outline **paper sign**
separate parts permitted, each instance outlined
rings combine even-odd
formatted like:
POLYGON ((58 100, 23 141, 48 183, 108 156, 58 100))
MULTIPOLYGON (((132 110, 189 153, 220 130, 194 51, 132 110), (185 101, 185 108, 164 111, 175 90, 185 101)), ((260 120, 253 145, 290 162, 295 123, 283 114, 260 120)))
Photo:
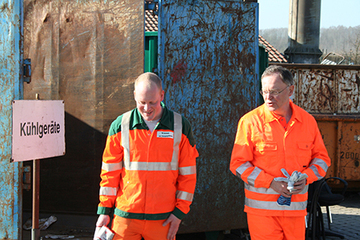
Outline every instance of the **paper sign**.
POLYGON ((40 159, 64 155, 65 153, 65 136, 64 101, 60 100, 16 100, 12 102, 13 112, 12 153, 12 161, 20 161, 40 159))

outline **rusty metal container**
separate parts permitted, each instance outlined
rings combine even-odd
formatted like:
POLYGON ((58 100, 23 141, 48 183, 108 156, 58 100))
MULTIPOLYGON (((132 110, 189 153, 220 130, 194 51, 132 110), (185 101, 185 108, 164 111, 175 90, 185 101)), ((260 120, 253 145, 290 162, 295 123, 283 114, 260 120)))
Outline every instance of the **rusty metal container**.
POLYGON ((294 76, 296 84, 294 98, 295 103, 309 112, 312 113, 317 121, 330 157, 333 162, 327 173, 327 177, 333 176, 342 178, 348 181, 350 188, 360 189, 360 168, 359 164, 360 158, 360 98, 359 92, 360 82, 360 66, 343 65, 293 64, 280 64, 291 70, 294 76))
POLYGON ((258 40, 258 28, 257 24, 258 4, 239 1, 196 1, 168 0, 159 2, 159 73, 162 79, 165 92, 165 103, 171 108, 183 114, 191 123, 197 143, 197 147, 200 155, 197 161, 197 167, 198 179, 191 211, 184 220, 179 232, 191 232, 246 228, 246 216, 243 211, 244 199, 244 193, 242 181, 233 175, 228 169, 238 121, 242 115, 257 106, 259 97, 258 40))
MULTIPOLYGON (((355 181, 360 182, 360 169, 359 165, 360 157, 360 116, 349 116, 345 115, 335 116, 330 116, 314 115, 318 122, 318 124, 324 138, 327 149, 332 160, 332 165, 327 175, 339 177, 351 182, 355 181)), ((356 186, 352 182, 350 187, 356 186)))
POLYGON ((12 155, 12 101, 22 99, 23 88, 22 69, 23 58, 22 53, 22 12, 23 6, 22 1, 16 0, 0 0, 1 11, 0 12, 0 68, 0 80, 1 84, 0 89, 0 239, 6 239, 11 240, 20 238, 22 230, 21 226, 22 212, 22 177, 21 173, 22 163, 16 162, 10 162, 12 155))

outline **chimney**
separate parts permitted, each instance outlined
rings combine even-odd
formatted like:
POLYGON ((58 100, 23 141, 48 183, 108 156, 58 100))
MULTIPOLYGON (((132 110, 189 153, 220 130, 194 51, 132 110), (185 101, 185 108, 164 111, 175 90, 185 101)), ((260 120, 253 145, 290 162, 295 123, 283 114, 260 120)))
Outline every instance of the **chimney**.
POLYGON ((321 0, 290 0, 289 15, 288 40, 288 48, 284 52, 285 55, 290 63, 298 63, 317 64, 319 63, 319 59, 322 54, 321 50, 319 48, 320 26, 320 18, 321 0))

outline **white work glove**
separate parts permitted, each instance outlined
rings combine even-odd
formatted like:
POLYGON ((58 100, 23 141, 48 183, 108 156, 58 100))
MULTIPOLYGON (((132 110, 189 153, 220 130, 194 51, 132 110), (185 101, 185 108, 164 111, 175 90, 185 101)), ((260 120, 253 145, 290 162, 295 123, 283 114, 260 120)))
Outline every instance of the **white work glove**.
POLYGON ((294 187, 294 183, 302 180, 308 177, 307 174, 304 174, 300 172, 296 171, 293 172, 291 176, 288 173, 283 167, 281 170, 285 177, 278 177, 273 179, 276 181, 283 181, 288 183, 287 189, 291 192, 293 191, 294 187))

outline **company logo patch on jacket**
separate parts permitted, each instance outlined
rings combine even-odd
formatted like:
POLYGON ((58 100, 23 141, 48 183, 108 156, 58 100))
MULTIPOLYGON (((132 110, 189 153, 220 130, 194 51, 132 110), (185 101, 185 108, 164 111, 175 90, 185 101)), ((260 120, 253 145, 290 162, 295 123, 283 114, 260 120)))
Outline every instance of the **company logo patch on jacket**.
POLYGON ((157 134, 157 138, 173 138, 173 132, 158 131, 157 134))

